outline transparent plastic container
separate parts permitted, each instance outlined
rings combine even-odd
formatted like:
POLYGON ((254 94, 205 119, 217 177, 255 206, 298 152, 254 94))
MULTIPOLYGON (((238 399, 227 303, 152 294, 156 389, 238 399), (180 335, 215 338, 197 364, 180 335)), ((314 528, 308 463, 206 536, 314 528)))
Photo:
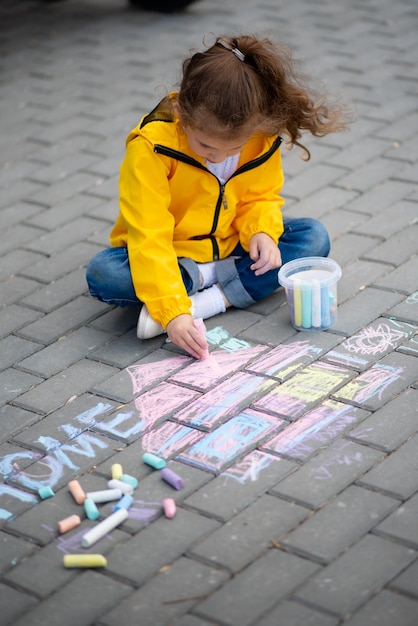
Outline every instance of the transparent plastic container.
POLYGON ((305 257, 287 263, 280 268, 278 275, 279 283, 285 288, 291 321, 294 328, 301 331, 315 331, 326 330, 335 324, 337 320, 337 284, 341 276, 341 268, 333 259, 321 257, 305 257))

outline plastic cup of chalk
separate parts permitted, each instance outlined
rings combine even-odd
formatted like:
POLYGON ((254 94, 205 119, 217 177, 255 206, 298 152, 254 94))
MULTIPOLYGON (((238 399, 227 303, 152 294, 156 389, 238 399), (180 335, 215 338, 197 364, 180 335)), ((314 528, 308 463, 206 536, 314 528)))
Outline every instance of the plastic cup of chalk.
POLYGON ((335 261, 329 258, 317 257, 305 257, 284 264, 280 269, 278 275, 278 281, 285 289, 290 314, 291 322, 295 329, 302 331, 318 331, 327 329, 337 322, 337 283, 341 276, 341 268, 335 261))

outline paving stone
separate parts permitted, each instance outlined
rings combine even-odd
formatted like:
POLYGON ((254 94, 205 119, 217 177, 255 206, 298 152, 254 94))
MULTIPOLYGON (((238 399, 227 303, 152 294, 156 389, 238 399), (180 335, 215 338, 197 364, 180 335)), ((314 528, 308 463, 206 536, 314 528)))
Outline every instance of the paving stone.
POLYGON ((397 319, 404 319, 409 322, 414 323, 418 323, 418 291, 416 291, 389 310, 387 314, 388 316, 392 316, 397 319))
POLYGON ((115 338, 113 334, 108 335, 108 343, 93 350, 89 357, 93 359, 109 365, 123 369, 139 361, 145 356, 151 353, 155 350, 155 346, 153 342, 141 341, 137 340, 136 333, 136 329, 131 329, 119 337, 115 338))
POLYGON ((257 621, 257 626, 276 626, 281 623, 286 624, 286 626, 300 626, 302 623, 305 626, 337 626, 338 622, 338 618, 318 612, 314 609, 295 602, 285 600, 279 603, 277 607, 270 612, 259 621, 257 621))
POLYGON ((416 560, 407 568, 389 583, 389 588, 400 591, 401 593, 418 598, 418 560, 416 560))
POLYGON ((398 351, 413 356, 417 357, 418 355, 418 335, 415 335, 412 337, 407 341, 399 347, 398 351))
POLYGON ((3 257, 2 258, 2 264, 0 272, 0 280, 8 280, 11 276, 19 274, 27 267, 37 262, 42 256, 38 254, 22 250, 13 250, 3 257))
POLYGON ((89 260, 99 251, 96 245, 83 242, 78 242, 73 245, 53 255, 30 264, 20 271, 20 274, 28 278, 32 278, 43 283, 49 283, 74 270, 82 265, 86 265, 89 260))
POLYGON ((389 288, 409 295, 416 291, 418 270, 418 256, 414 256, 408 261, 388 274, 384 277, 375 282, 377 286, 389 288))
POLYGON ((73 626, 74 622, 81 626, 88 626, 104 612, 108 611, 116 604, 131 593, 131 588, 121 582, 112 580, 97 571, 87 571, 69 583, 64 589, 58 591, 31 611, 28 620, 24 616, 16 622, 16 626, 25 626, 29 624, 36 626, 41 626, 48 622, 52 623, 56 622, 66 626, 73 626))
POLYGON ((398 502, 391 498, 353 485, 349 487, 303 522, 286 537, 280 541, 282 545, 296 551, 301 555, 316 559, 322 563, 328 563, 360 539, 393 510, 398 507, 398 502))
POLYGON ((296 331, 291 324, 289 312, 286 303, 281 308, 265 318, 255 323, 249 328, 241 333, 241 337, 245 340, 263 344, 277 345, 296 335, 296 331))
POLYGON ((41 420, 17 434, 12 440, 19 445, 40 451, 45 453, 45 442, 47 438, 58 446, 72 439, 76 436, 92 428, 101 420, 102 416, 111 411, 115 408, 115 403, 92 394, 82 394, 46 416, 41 420))
POLYGON ((338 319, 336 323, 332 328, 332 332, 340 333, 346 336, 349 336, 357 332, 363 327, 368 325, 378 317, 385 313, 403 299, 401 295, 369 287, 367 287, 355 296, 338 307, 338 319))
POLYGON ((264 451, 282 456, 295 461, 303 462, 310 458, 321 449, 339 438, 356 424, 364 420, 368 413, 357 408, 330 400, 325 401, 286 427, 281 429, 279 433, 270 438, 258 447, 264 451))
POLYGON ((371 188, 375 187, 380 184, 386 182, 389 177, 396 178, 398 173, 404 169, 404 164, 401 162, 394 162, 384 158, 376 157, 367 163, 363 163, 352 169, 349 173, 338 180, 339 185, 362 192, 366 192, 371 188))
MULTIPOLYGON (((28 244, 29 242, 36 241, 45 231, 41 229, 22 224, 17 224, 7 229, 7 237, 2 237, 0 251, 0 255, 4 255, 23 246, 23 244, 28 244)), ((42 253, 42 251, 33 250, 34 253, 38 252, 42 253)))
POLYGON ((35 291, 38 287, 38 283, 32 280, 16 276, 12 276, 7 280, 2 282, 2 306, 7 306, 18 302, 26 295, 35 291))
POLYGON ((416 466, 416 447, 418 438, 416 434, 380 463, 361 478, 359 482, 363 485, 384 491, 386 493, 402 499, 408 498, 416 491, 418 482, 418 470, 416 466))
POLYGON ((0 583, 0 602, 2 609, 2 622, 4 626, 13 625, 17 623, 19 616, 34 608, 39 603, 36 599, 29 595, 21 591, 19 591, 7 585, 0 583))
POLYGON ((18 361, 20 369, 39 375, 45 378, 51 377, 81 359, 91 354, 100 346, 109 341, 110 336, 107 334, 92 328, 82 327, 46 347, 41 350, 39 344, 37 344, 38 353, 18 361))
POLYGON ((311 459, 296 471, 276 484, 270 491, 272 494, 288 498, 315 509, 353 483, 384 456, 381 452, 342 440, 339 440, 331 445, 318 455, 311 459))
MULTIPOLYGON (((76 203, 72 197, 63 201, 61 197, 59 202, 26 220, 30 224, 51 231, 64 224, 71 221, 76 217, 86 214, 97 207, 101 203, 96 197, 82 193, 77 195, 76 203)), ((71 151, 69 156, 63 160, 61 159, 52 163, 50 167, 45 167, 37 173, 38 180, 41 180, 41 175, 46 184, 50 183, 54 180, 53 170, 61 170, 75 163, 71 151)), ((87 159, 92 162, 94 157, 88 155, 87 159)), ((78 162, 76 166, 78 170, 83 163, 78 162)), ((80 155, 80 158, 86 159, 86 155, 80 155)))
MULTIPOLYGON (((284 215, 290 217, 303 217, 310 216, 316 218, 320 218, 325 217, 326 223, 326 216, 331 212, 344 207, 343 215, 347 215, 347 219, 350 220, 350 224, 354 222, 359 224, 368 219, 367 213, 366 215, 355 212, 350 212, 346 210, 346 206, 360 194, 353 190, 344 189, 330 185, 331 186, 325 186, 297 202, 289 209, 286 204, 284 208, 284 215)), ((369 231, 368 234, 374 231, 369 231)))
POLYGON ((171 622, 172 626, 213 626, 213 622, 209 622, 193 616, 191 615, 182 615, 171 622))
POLYGON ((72 301, 79 296, 83 295, 86 291, 85 268, 77 268, 76 270, 37 290, 36 292, 21 300, 22 305, 30 306, 47 313, 67 303, 72 301))
POLYGON ((197 542, 215 530, 220 525, 216 521, 195 513, 178 508, 175 517, 171 520, 161 517, 147 527, 142 530, 114 552, 108 566, 108 571, 120 579, 144 588, 145 583, 162 568, 178 559, 197 542))
POLYGON ((43 316, 41 313, 18 305, 10 305, 0 311, 0 337, 3 337, 17 330, 26 324, 31 322, 43 316))
MULTIPOLYGON (((416 218, 417 212, 416 203, 402 200, 381 208, 378 213, 369 219, 362 222, 352 229, 357 233, 367 235, 373 233, 377 236, 386 239, 411 225, 416 218)), ((387 259, 393 262, 392 255, 387 259)))
POLYGON ((246 626, 257 622, 263 614, 296 589, 317 571, 318 566, 306 560, 280 550, 270 549, 267 553, 255 561, 196 607, 194 613, 207 619, 218 620, 223 624, 230 626, 246 626))
POLYGON ((40 349, 40 345, 12 335, 0 340, 0 352, 2 356, 0 365, 0 369, 6 369, 16 364, 17 362, 40 349))
POLYGON ((0 533, 0 544, 1 548, 0 553, 0 574, 2 575, 9 570, 13 568, 22 560, 33 553, 36 549, 35 545, 18 537, 8 534, 2 530, 0 533))
POLYGON ((347 401, 366 409, 375 410, 381 407, 393 396, 401 392, 418 378, 418 360, 414 357, 395 352, 386 356, 377 363, 344 386, 337 391, 333 396, 337 399, 347 401))
POLYGON ((14 435, 35 423, 39 418, 39 414, 34 413, 21 408, 12 406, 7 403, 0 408, 0 418, 2 426, 0 438, 0 441, 5 441, 11 439, 14 435))
POLYGON ((418 223, 411 225, 408 228, 393 235, 385 241, 366 253, 364 256, 375 261, 379 261, 383 263, 390 261, 394 265, 398 267, 404 263, 417 252, 418 223))
POLYGON ((339 305, 351 298, 366 287, 370 286, 376 279, 391 271, 391 266, 383 263, 365 261, 356 259, 344 267, 342 277, 338 283, 337 288, 338 292, 337 299, 339 305))
POLYGON ((414 494, 408 501, 404 503, 395 511, 379 524, 375 528, 376 533, 393 538, 407 545, 417 549, 418 543, 418 534, 415 522, 418 510, 418 494, 414 494))
POLYGON ((19 335, 25 338, 47 344, 55 341, 72 330, 88 322, 103 312, 103 304, 88 297, 81 296, 70 302, 64 305, 58 309, 27 325, 23 329, 19 330, 19 335))
POLYGON ((376 412, 370 415, 358 426, 352 429, 349 434, 349 438, 359 442, 375 446, 387 452, 395 450, 397 448, 416 432, 416 423, 418 408, 418 392, 413 389, 407 389, 391 400, 376 412))
POLYGON ((9 227, 12 225, 27 221, 33 215, 35 215, 41 211, 41 207, 23 202, 18 202, 12 206, 2 209, 0 213, 0 228, 4 229, 9 227))
POLYGON ((418 607, 418 602, 411 599, 389 591, 383 590, 371 599, 370 602, 360 609, 346 622, 347 626, 363 626, 367 624, 371 626, 391 626, 396 623, 405 626, 415 626, 416 622, 418 607))
POLYGON ((113 626, 122 622, 133 623, 141 614, 141 626, 153 626, 157 624, 170 624, 174 618, 185 613, 198 603, 199 599, 209 594, 226 580, 229 576, 225 572, 205 566, 190 559, 180 558, 173 565, 163 569, 158 576, 152 579, 118 606, 101 618, 101 623, 107 626, 113 626))
POLYGON ((7 402, 11 401, 21 394, 32 388, 33 386, 43 382, 43 379, 20 371, 13 368, 9 368, 0 373, 0 391, 1 389, 0 403, 1 407, 7 402))
MULTIPOLYGON (((405 199, 410 192, 414 190, 414 184, 388 180, 372 188, 350 202, 345 206, 348 210, 364 212, 373 214, 377 206, 379 209, 379 221, 380 223, 385 221, 382 213, 387 209, 396 205, 401 201, 405 199)), ((373 229, 369 230, 369 225, 367 225, 367 232, 379 235, 379 231, 373 229)))
POLYGON ((363 371, 377 361, 400 346, 405 340, 416 332, 417 328, 411 324, 399 322, 393 319, 379 318, 371 324, 363 328, 343 341, 335 348, 326 353, 324 359, 328 362, 347 367, 352 367, 359 371, 363 371))
POLYGON ((375 247, 379 240, 371 236, 358 235, 351 233, 347 233, 340 236, 337 240, 332 243, 332 247, 330 255, 343 269, 348 264, 354 259, 359 257, 366 256, 367 252, 375 247))
POLYGON ((255 450, 247 455, 233 466, 220 474, 184 500, 185 505, 205 514, 225 522, 238 512, 254 502, 264 492, 275 484, 277 480, 285 476, 298 466, 293 463, 255 450))
POLYGON ((87 359, 82 359, 70 366, 62 372, 58 373, 25 393, 21 394, 16 402, 21 407, 41 413, 48 413, 58 408, 66 403, 69 399, 75 395, 79 395, 94 387, 95 383, 113 375, 115 370, 109 366, 91 361, 87 359))
POLYGON ((366 535, 357 544, 319 572, 297 590, 296 597, 301 600, 343 618, 349 615, 367 601, 383 586, 413 561, 416 556, 414 551, 394 542, 370 535, 366 535))
POLYGON ((263 495, 247 508, 239 513, 204 540, 199 542, 190 552, 191 555, 210 564, 215 564, 235 573, 242 569, 262 554, 283 535, 303 521, 309 514, 309 510, 302 507, 268 495, 263 495))
MULTIPOLYGON (((103 314, 90 322, 90 325, 100 330, 118 335, 122 335, 131 329, 135 329, 136 336, 136 329, 139 312, 139 307, 124 307, 126 308, 111 307, 103 303, 99 303, 101 307, 103 314)), ((154 350, 165 341, 166 336, 157 336, 159 337, 142 342, 149 346, 154 350)), ((140 343, 140 340, 134 339, 140 343)))

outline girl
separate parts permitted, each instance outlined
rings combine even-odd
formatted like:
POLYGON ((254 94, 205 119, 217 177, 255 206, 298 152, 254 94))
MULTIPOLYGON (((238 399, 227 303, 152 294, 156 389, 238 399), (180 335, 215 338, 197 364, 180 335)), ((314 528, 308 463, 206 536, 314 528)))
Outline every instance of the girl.
POLYGON ((284 263, 303 256, 328 256, 330 244, 326 229, 314 219, 283 219, 281 212, 284 201, 280 195, 283 181, 280 147, 283 137, 290 146, 301 146, 309 160, 310 153, 299 141, 304 130, 320 137, 346 127, 341 108, 330 104, 323 96, 318 102, 295 71, 288 48, 274 46, 270 40, 243 35, 235 37, 220 37, 205 51, 194 54, 183 63, 183 75, 179 91, 170 93, 127 136, 126 153, 120 172, 120 212, 110 236, 111 247, 98 253, 87 267, 87 280, 91 295, 104 302, 121 306, 142 304, 137 330, 139 339, 154 337, 166 331, 171 341, 195 357, 202 358, 208 350, 206 340, 194 323, 193 318, 206 318, 225 311, 229 307, 246 308, 278 289, 277 269, 284 263))

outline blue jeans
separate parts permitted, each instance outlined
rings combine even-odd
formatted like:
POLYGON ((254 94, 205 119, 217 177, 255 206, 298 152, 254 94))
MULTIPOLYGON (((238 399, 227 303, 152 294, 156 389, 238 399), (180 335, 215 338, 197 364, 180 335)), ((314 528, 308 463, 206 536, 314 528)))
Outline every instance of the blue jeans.
MULTIPOLYGON (((216 262, 217 281, 229 302, 237 308, 246 308, 274 292, 278 287, 278 269, 273 269, 257 277, 250 268, 253 262, 246 251, 239 244, 230 257, 216 262)), ((134 291, 126 246, 103 249, 88 264, 86 278, 91 295, 103 302, 123 307, 127 305, 142 305, 134 291)), ((284 218, 284 231, 278 244, 283 264, 295 259, 310 256, 328 257, 330 246, 328 233, 321 223, 311 218, 284 218)), ((191 258, 178 258, 179 267, 188 295, 193 295, 200 287, 199 267, 191 258)))

